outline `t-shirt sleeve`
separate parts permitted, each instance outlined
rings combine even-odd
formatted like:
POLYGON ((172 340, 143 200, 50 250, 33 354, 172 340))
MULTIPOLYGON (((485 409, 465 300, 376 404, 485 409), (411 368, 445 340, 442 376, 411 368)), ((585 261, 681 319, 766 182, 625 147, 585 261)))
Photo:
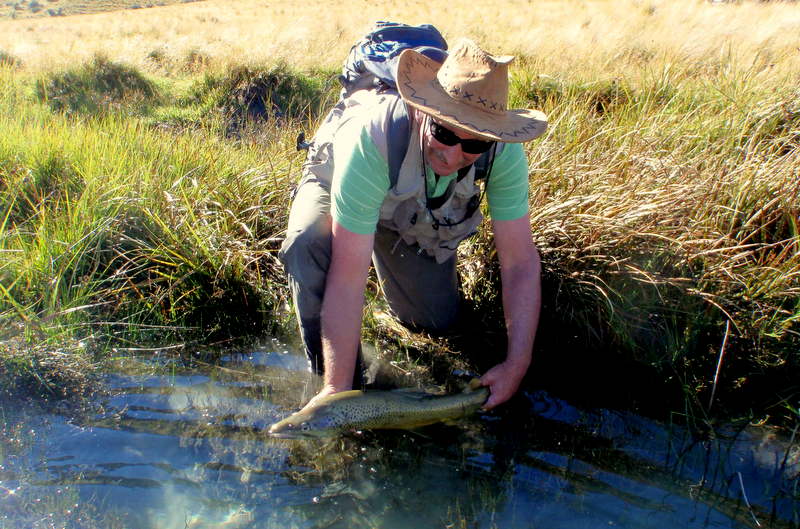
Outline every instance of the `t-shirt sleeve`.
POLYGON ((338 130, 334 150, 335 163, 331 193, 331 211, 333 219, 348 230, 360 234, 370 234, 375 232, 381 206, 389 188, 388 164, 369 135, 368 128, 357 120, 353 120, 338 130))
POLYGON ((495 158, 488 181, 487 194, 490 215, 493 220, 515 220, 528 213, 529 189, 528 166, 527 159, 521 143, 507 143, 501 153, 495 158))

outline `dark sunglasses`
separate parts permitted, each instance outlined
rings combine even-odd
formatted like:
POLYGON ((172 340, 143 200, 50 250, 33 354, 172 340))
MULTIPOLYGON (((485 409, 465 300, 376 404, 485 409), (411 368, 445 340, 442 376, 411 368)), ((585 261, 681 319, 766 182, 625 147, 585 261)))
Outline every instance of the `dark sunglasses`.
POLYGON ((480 154, 489 150, 494 143, 493 141, 488 141, 473 139, 464 139, 460 138, 451 130, 432 120, 430 122, 430 132, 433 138, 440 143, 447 146, 453 146, 460 143, 463 152, 469 154, 480 154))

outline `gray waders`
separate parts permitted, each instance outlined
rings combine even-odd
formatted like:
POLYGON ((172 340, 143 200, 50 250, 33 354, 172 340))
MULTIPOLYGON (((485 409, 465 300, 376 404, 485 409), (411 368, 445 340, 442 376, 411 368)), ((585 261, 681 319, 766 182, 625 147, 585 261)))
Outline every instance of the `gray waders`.
MULTIPOLYGON (((321 375, 324 369, 322 352, 320 315, 327 276, 331 259, 331 238, 330 191, 318 181, 311 177, 303 180, 296 191, 290 213, 286 237, 279 254, 287 274, 301 335, 311 370, 321 375)), ((417 246, 406 244, 397 233, 379 226, 375 235, 372 259, 383 294, 393 315, 410 328, 436 333, 444 332, 455 324, 458 318, 460 299, 455 255, 441 264, 417 246)), ((362 386, 367 381, 363 380, 363 361, 359 350, 359 360, 354 379, 354 387, 362 386)))

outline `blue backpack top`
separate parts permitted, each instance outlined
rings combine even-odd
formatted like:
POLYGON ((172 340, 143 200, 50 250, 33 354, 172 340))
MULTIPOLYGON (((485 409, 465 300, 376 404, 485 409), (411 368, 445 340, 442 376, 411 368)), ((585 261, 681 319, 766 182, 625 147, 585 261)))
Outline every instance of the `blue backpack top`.
POLYGON ((413 48, 440 63, 446 59, 447 43, 441 34, 434 26, 427 24, 416 26, 390 22, 377 22, 373 29, 352 47, 343 67, 339 80, 343 87, 341 98, 346 97, 356 90, 367 88, 389 88, 396 89, 396 65, 400 54, 404 49, 413 48))

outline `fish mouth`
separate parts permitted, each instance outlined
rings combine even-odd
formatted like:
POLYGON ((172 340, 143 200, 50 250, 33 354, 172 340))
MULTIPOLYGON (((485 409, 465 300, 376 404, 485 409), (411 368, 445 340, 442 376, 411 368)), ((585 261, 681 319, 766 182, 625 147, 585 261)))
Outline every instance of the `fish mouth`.
POLYGON ((337 436, 345 432, 335 429, 312 429, 308 430, 292 429, 278 429, 274 430, 268 430, 268 436, 279 439, 290 439, 313 440, 327 439, 337 436))
POLYGON ((311 440, 320 439, 320 436, 303 434, 293 433, 270 433, 269 437, 278 439, 291 440, 311 440))

